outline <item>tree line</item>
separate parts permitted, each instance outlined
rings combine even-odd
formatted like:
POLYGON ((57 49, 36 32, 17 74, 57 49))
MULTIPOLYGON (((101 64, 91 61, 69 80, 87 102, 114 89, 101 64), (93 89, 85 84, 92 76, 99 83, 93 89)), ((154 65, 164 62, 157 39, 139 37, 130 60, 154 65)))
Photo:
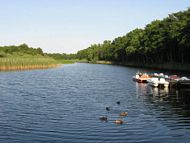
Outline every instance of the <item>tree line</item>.
POLYGON ((120 62, 124 63, 131 62, 144 64, 153 63, 160 63, 158 64, 167 63, 180 63, 184 64, 186 63, 190 63, 190 55, 189 57, 190 49, 190 7, 189 9, 175 13, 171 14, 167 17, 162 20, 153 20, 150 24, 146 25, 144 29, 137 28, 123 36, 115 38, 113 41, 107 40, 100 44, 94 44, 86 49, 78 51, 76 57, 80 59, 86 59, 89 61, 93 61, 102 60, 120 62))
POLYGON ((87 48, 83 50, 78 51, 77 54, 54 53, 52 54, 44 53, 41 48, 35 48, 29 47, 25 43, 18 46, 0 46, 0 58, 5 56, 9 54, 19 54, 42 55, 42 56, 46 55, 53 58, 57 60, 85 59, 89 61, 94 62, 100 60, 117 62, 122 63, 129 63, 142 64, 140 65, 147 64, 152 64, 156 63, 160 64, 167 63, 172 63, 185 64, 190 63, 190 55, 189 57, 190 49, 190 7, 186 10, 171 14, 167 17, 162 20, 155 20, 145 26, 145 28, 141 29, 138 28, 131 31, 125 35, 118 37, 113 40, 106 40, 102 43, 97 44, 93 44, 87 48))
POLYGON ((25 55, 23 54, 34 55, 32 56, 36 55, 40 55, 44 56, 44 54, 41 48, 34 48, 30 47, 26 44, 22 44, 18 46, 13 45, 11 46, 0 46, 0 57, 6 57, 8 55, 25 55))
POLYGON ((77 59, 77 55, 75 54, 71 54, 61 53, 63 54, 57 53, 47 53, 47 55, 55 59, 56 60, 70 60, 77 59))

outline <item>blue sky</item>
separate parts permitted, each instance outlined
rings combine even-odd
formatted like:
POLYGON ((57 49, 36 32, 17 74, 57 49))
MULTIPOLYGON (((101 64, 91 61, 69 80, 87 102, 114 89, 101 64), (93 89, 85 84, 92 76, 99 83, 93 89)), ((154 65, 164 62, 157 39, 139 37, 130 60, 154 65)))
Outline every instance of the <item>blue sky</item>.
POLYGON ((136 28, 142 28, 147 24, 156 19, 162 19, 172 13, 186 10, 190 5, 190 0, 0 0, 0 45, 17 45, 25 43, 32 47, 40 47, 46 52, 74 53, 95 43, 101 43, 105 40, 112 40, 117 37, 123 35, 136 28))

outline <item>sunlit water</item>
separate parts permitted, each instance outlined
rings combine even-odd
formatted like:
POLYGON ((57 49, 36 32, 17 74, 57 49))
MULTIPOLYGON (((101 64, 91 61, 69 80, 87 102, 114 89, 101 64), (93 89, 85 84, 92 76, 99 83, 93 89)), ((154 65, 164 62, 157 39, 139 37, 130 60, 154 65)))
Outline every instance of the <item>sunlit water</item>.
POLYGON ((61 67, 53 69, 9 72, 0 72, 0 142, 5 143, 52 143, 67 142, 72 143, 76 142, 87 143, 100 143, 105 142, 109 143, 116 142, 120 143, 125 142, 162 142, 171 143, 169 142, 183 143, 190 142, 190 95, 188 90, 177 91, 174 89, 161 89, 148 87, 147 84, 139 84, 132 81, 132 77, 139 69, 118 66, 104 65, 78 64, 72 64, 70 65, 65 65, 61 67), (122 111, 128 111, 128 116, 124 118, 124 124, 120 125, 113 124, 113 121, 120 118, 118 114, 122 111), (108 115, 108 122, 103 122, 99 120, 99 116, 108 115), (108 113, 105 108, 110 105, 111 109, 108 113), (116 104, 117 100, 121 102, 121 105, 116 104))

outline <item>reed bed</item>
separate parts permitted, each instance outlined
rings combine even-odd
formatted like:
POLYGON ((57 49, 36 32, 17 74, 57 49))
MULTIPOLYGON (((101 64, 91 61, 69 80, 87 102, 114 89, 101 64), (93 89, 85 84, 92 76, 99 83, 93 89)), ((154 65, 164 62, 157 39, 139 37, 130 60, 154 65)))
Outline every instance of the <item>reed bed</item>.
POLYGON ((11 70, 19 70, 36 69, 42 69, 54 67, 58 65, 58 62, 55 60, 51 58, 47 57, 6 57, 4 58, 0 58, 0 71, 11 70))

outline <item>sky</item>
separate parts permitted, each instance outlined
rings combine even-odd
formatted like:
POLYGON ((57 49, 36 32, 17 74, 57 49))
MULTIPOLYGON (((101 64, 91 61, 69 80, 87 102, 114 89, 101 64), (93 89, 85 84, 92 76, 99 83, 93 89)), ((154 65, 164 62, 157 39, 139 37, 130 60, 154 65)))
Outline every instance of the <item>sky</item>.
POLYGON ((168 14, 186 10, 190 5, 190 0, 0 0, 0 46, 9 45, 19 45, 25 43, 31 47, 37 48, 40 47, 44 52, 53 53, 75 53, 79 50, 87 48, 92 44, 101 43, 105 40, 112 40, 119 36, 123 36, 130 31, 136 28, 143 28, 152 21, 158 19, 162 19, 168 16, 168 14))

